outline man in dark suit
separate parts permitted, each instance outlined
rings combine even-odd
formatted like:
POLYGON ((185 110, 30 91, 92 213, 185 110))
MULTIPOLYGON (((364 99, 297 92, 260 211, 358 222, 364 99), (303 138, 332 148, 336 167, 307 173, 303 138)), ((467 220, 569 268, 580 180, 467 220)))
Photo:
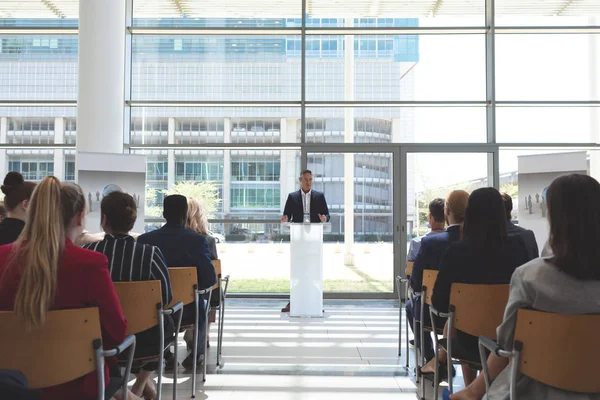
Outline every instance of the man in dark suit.
MULTIPOLYGON (((311 171, 307 169, 302 171, 299 180, 301 185, 301 189, 295 192, 289 194, 285 205, 283 215, 280 219, 281 223, 290 222, 301 223, 308 219, 311 223, 328 222, 330 218, 328 208, 325 197, 323 193, 312 190, 312 186, 313 180, 311 171)), ((290 302, 280 311, 283 312, 290 312, 290 302)))
MULTIPOLYGON (((461 240, 461 224, 463 223, 469 195, 466 191, 457 190, 450 193, 445 204, 445 217, 448 227, 445 232, 425 237, 421 240, 421 245, 413 266, 413 273, 410 279, 412 288, 416 293, 421 291, 423 275, 423 270, 438 270, 440 262, 444 253, 451 243, 461 240)), ((414 305, 409 301, 406 305, 406 314, 410 325, 414 333, 413 320, 413 314, 419 321, 420 315, 421 300, 420 297, 415 297, 414 305)), ((433 343, 430 334, 424 335, 424 343, 422 348, 423 354, 428 361, 434 357, 433 343)), ((424 311, 424 325, 431 326, 428 306, 424 311)), ((417 346, 419 345, 420 339, 419 335, 415 334, 417 346)), ((441 320, 439 326, 444 326, 444 322, 441 320)))
POLYGON ((528 255, 530 260, 534 259, 539 257, 539 248, 533 231, 524 228, 516 225, 512 221, 512 216, 513 204, 511 196, 503 192, 502 196, 504 203, 506 215, 508 221, 507 226, 509 235, 519 235, 523 240, 527 249, 528 255))
MULTIPOLYGON (((158 247, 164 255, 168 267, 196 267, 199 289, 209 288, 216 283, 216 274, 209 253, 208 243, 205 237, 185 228, 185 224, 188 209, 186 197, 178 195, 165 196, 163 213, 166 223, 162 228, 142 235, 137 239, 138 243, 154 245, 158 247)), ((199 358, 195 361, 201 365, 204 359, 204 344, 205 320, 204 303, 201 298, 200 305, 200 314, 198 342, 199 358)), ((195 316, 195 305, 191 303, 184 306, 183 310, 182 325, 193 323, 195 316)), ((193 354, 189 354, 182 364, 186 368, 190 370, 193 366, 193 354)), ((171 356, 167 356, 167 364, 175 363, 171 356)))
POLYGON ((311 223, 328 222, 330 218, 326 201, 323 193, 312 190, 313 179, 311 170, 303 170, 299 179, 301 185, 301 189, 295 192, 289 194, 285 205, 283 215, 280 222, 293 222, 300 223, 304 222, 304 215, 308 214, 311 223))

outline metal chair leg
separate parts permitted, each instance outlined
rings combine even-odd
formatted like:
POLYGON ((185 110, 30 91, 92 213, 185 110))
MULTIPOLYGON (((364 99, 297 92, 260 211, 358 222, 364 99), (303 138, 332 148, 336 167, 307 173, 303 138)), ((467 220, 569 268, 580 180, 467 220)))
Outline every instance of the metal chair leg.
POLYGON ((205 307, 205 328, 204 347, 204 351, 203 374, 203 382, 207 381, 206 380, 207 368, 207 362, 208 348, 207 348, 209 332, 209 322, 208 324, 210 313, 210 304, 212 293, 212 291, 209 291, 208 296, 208 300, 205 307))
MULTIPOLYGON (((181 324, 183 313, 183 309, 180 309, 178 320, 176 326, 174 342, 174 352, 175 362, 173 374, 173 399, 177 399, 178 370, 177 360, 178 358, 178 340, 179 332, 181 328, 181 324)), ((162 368, 162 361, 161 364, 162 368)))
POLYGON ((162 377, 163 373, 164 353, 164 345, 165 341, 164 334, 164 314, 160 311, 162 311, 161 303, 157 305, 158 320, 160 341, 159 347, 160 351, 159 356, 158 381, 157 386, 157 400, 161 400, 162 396, 162 377))
POLYGON ((197 344, 198 340, 199 320, 199 295, 197 291, 195 291, 195 319, 194 334, 193 353, 194 357, 193 362, 192 390, 191 398, 195 398, 196 388, 197 358, 198 348, 197 344))

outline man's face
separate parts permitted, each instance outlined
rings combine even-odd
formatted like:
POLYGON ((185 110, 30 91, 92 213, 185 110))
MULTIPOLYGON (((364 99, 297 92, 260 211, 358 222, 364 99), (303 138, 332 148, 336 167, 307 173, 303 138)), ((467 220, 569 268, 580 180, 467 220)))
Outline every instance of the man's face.
POLYGON ((305 173, 304 175, 299 178, 299 180, 301 184, 302 190, 306 193, 307 193, 311 190, 312 186, 312 174, 308 173, 305 173))

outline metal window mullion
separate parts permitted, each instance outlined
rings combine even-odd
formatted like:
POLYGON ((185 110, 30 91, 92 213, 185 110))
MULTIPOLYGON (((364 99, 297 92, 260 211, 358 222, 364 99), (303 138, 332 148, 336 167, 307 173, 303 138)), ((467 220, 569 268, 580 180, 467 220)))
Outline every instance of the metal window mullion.
POLYGON ((125 25, 125 33, 126 37, 125 42, 125 66, 124 89, 124 99, 123 132, 123 136, 124 144, 131 144, 131 116, 132 72, 132 34, 130 30, 133 23, 133 0, 126 0, 125 8, 126 6, 125 25))
MULTIPOLYGON (((491 144, 496 144, 497 139, 496 134, 496 101, 495 76, 495 0, 485 0, 485 17, 486 31, 485 35, 486 73, 486 143, 491 144)), ((499 187, 499 158, 498 149, 496 146, 492 152, 488 154, 488 184, 497 188, 499 187)))

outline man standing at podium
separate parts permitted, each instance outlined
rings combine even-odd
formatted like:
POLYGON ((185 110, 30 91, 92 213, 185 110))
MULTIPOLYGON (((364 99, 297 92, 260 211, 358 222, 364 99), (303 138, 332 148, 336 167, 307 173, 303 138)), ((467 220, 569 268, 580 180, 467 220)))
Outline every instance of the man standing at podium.
MULTIPOLYGON (((329 212, 324 194, 311 189, 313 180, 311 171, 307 169, 302 171, 299 180, 301 185, 301 189, 295 192, 289 194, 285 205, 283 215, 279 220, 283 223, 287 222, 298 223, 309 222, 311 223, 328 222, 330 218, 329 212)), ((280 311, 283 312, 290 312, 290 303, 280 311)))

